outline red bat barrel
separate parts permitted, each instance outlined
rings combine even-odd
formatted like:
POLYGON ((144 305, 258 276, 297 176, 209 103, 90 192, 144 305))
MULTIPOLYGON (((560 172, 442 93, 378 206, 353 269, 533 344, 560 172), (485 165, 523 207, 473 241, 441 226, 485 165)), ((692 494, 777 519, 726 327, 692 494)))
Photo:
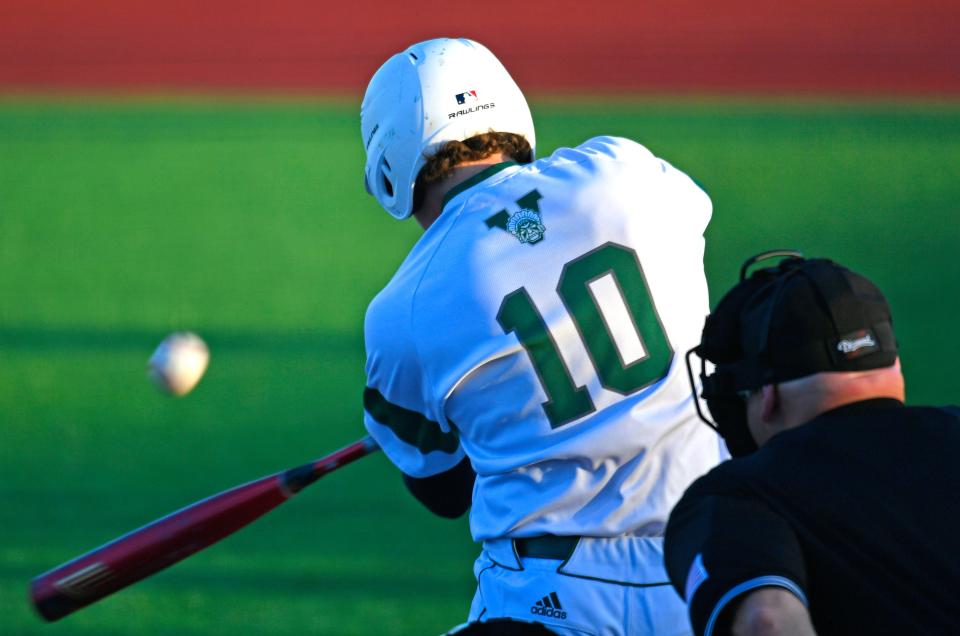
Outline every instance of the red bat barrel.
POLYGON ((282 488, 281 475, 272 475, 214 496, 173 513, 124 536, 36 578, 31 585, 31 596, 38 613, 48 621, 53 621, 173 564, 211 545, 253 521, 286 500, 290 495, 282 488))
POLYGON ((373 439, 365 438, 315 462, 242 485, 193 504, 134 531, 35 578, 31 585, 31 600, 38 613, 47 621, 55 621, 167 567, 213 544, 257 519, 324 475, 378 449, 373 439))

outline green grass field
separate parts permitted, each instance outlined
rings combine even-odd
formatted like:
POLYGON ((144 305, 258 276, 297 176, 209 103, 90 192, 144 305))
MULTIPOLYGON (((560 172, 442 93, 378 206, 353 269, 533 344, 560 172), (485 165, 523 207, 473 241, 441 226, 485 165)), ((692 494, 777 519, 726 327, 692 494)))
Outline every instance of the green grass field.
MULTIPOLYGON (((438 633, 465 618, 473 588, 473 547, 465 523, 435 519, 412 502, 384 456, 375 456, 332 475, 272 514, 217 546, 53 626, 44 626, 26 604, 27 584, 34 575, 171 510, 235 484, 312 459, 363 435, 360 394, 363 386, 362 318, 366 304, 390 275, 420 231, 414 222, 394 222, 364 193, 356 105, 347 102, 111 101, 36 101, 0 100, 0 634, 234 634, 417 635, 438 633), (208 340, 213 355, 209 372, 195 392, 180 401, 163 397, 145 380, 145 360, 168 330, 194 328, 208 340)), ((715 216, 708 233, 708 269, 714 300, 733 282, 742 259, 767 247, 799 247, 809 255, 831 256, 874 278, 887 293, 896 318, 910 403, 957 401, 955 321, 960 305, 960 104, 628 100, 600 101, 544 99, 534 103, 542 155, 600 133, 630 136, 697 178, 714 198, 715 216)))

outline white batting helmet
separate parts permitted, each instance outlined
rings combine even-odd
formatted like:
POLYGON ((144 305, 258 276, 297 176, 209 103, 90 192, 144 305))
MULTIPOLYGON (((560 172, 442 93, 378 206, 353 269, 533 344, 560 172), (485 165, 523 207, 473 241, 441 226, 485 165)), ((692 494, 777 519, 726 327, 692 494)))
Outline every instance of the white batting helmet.
POLYGON ((453 140, 462 141, 478 134, 494 131, 522 134, 535 149, 534 127, 529 108, 521 91, 497 58, 484 46, 471 40, 442 38, 421 42, 390 58, 373 76, 367 88, 361 107, 361 133, 366 152, 365 183, 367 189, 387 212, 397 219, 405 219, 412 214, 414 185, 418 174, 429 156, 444 143, 453 140))

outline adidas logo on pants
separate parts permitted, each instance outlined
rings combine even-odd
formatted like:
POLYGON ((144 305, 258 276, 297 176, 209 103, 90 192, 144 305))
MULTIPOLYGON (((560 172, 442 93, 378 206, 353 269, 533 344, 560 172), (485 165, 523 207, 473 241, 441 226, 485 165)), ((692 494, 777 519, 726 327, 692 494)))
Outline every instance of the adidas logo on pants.
POLYGON ((563 620, 567 618, 567 613, 563 609, 556 592, 551 592, 548 596, 544 596, 542 600, 538 600, 530 609, 531 614, 542 616, 551 617, 563 620))

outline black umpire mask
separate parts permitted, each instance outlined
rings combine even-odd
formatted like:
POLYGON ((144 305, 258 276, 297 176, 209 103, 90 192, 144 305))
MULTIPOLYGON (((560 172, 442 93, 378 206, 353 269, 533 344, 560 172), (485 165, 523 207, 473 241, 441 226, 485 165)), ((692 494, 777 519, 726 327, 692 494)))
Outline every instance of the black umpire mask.
POLYGON ((700 344, 687 353, 687 367, 699 417, 723 437, 732 456, 740 457, 758 449, 747 425, 746 396, 768 384, 775 384, 826 371, 858 371, 889 366, 896 362, 897 350, 889 308, 881 292, 865 278, 827 259, 804 259, 798 251, 776 250, 759 254, 746 261, 740 270, 740 282, 723 297, 705 323, 700 344), (700 407, 690 358, 695 352, 701 359, 700 377, 703 389, 702 395, 715 422, 706 418, 700 407), (777 266, 756 270, 747 278, 748 269, 757 262, 778 257, 785 258, 777 266), (707 372, 707 361, 714 364, 713 374, 707 372))

